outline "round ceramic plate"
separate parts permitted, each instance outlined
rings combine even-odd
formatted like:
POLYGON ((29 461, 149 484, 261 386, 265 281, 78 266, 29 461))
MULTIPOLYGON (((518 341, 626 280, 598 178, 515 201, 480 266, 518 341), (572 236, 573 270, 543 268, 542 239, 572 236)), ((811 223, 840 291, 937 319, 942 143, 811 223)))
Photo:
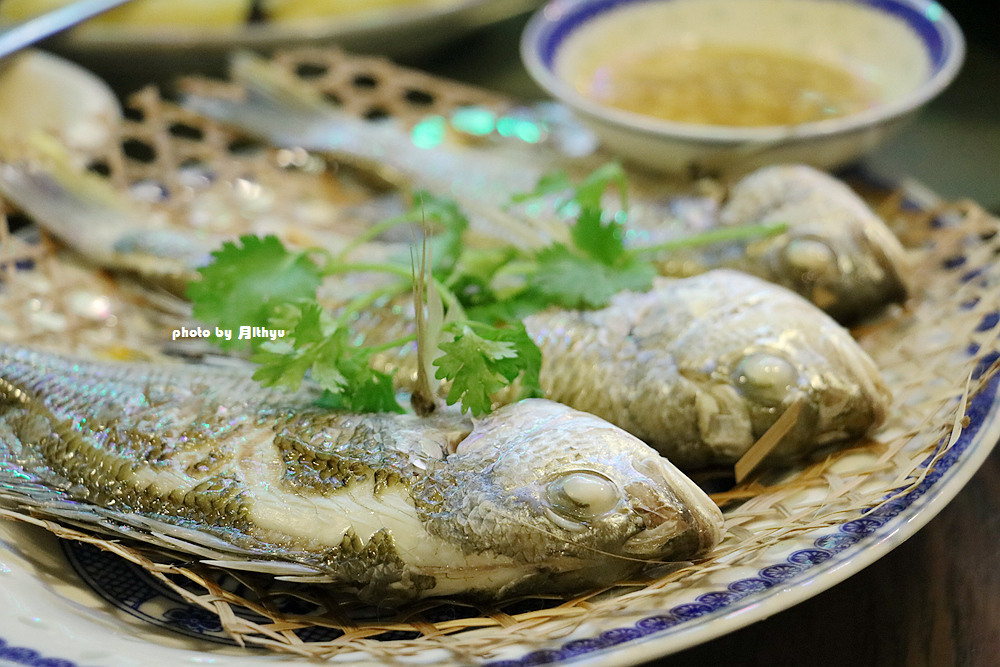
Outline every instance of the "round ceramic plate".
MULTIPOLYGON (((774 539, 735 552, 738 556, 647 598, 637 597, 621 602, 615 615, 584 624, 545 642, 529 641, 507 643, 479 662, 494 667, 564 663, 627 665, 679 651, 771 616, 838 583, 872 563, 919 530, 947 504, 977 470, 1000 436, 999 374, 989 376, 1000 357, 1000 317, 995 296, 1000 289, 1000 268, 991 259, 996 248, 979 241, 935 263, 941 273, 934 281, 942 284, 933 313, 914 307, 912 322, 927 322, 919 332, 907 331, 925 355, 914 368, 938 363, 955 374, 931 382, 905 377, 911 366, 891 366, 887 371, 894 386, 921 385, 905 391, 900 411, 914 410, 916 420, 940 423, 936 444, 922 447, 908 466, 872 465, 873 452, 864 446, 837 459, 827 472, 846 475, 863 468, 854 490, 869 504, 842 511, 838 520, 810 523, 808 515, 799 517, 774 539), (936 385, 933 400, 924 400, 925 385, 936 385)), ((216 616, 186 602, 178 593, 126 561, 85 544, 61 541, 39 527, 6 521, 0 522, 0 664, 57 667, 117 667, 142 663, 151 667, 202 664, 221 666, 295 664, 298 658, 234 646, 216 616)), ((333 656, 333 664, 379 664, 374 652, 347 651, 333 656)), ((908 437, 874 456, 885 463, 906 456, 908 437)), ((440 664, 449 660, 438 648, 410 656, 413 664, 440 664)), ((331 641, 338 634, 315 626, 302 641, 331 641)), ((729 514, 730 532, 750 529, 729 514)), ((790 509, 807 499, 785 498, 790 509)))
POLYGON ((395 8, 363 11, 353 14, 313 20, 282 23, 254 23, 243 26, 214 29, 132 30, 91 26, 67 34, 59 43, 59 50, 80 55, 127 54, 131 57, 146 55, 158 56, 224 53, 236 48, 269 50, 280 47, 336 44, 351 51, 365 53, 376 52, 392 56, 425 50, 485 25, 531 10, 541 4, 536 0, 438 0, 395 8))

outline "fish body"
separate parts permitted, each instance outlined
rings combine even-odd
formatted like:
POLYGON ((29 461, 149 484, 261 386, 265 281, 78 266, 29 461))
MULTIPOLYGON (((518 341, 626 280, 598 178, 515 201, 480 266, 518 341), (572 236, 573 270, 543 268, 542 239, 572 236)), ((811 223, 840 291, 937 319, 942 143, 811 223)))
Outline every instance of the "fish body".
POLYGON ((718 269, 684 279, 659 278, 647 293, 624 292, 614 297, 609 307, 594 311, 548 311, 525 318, 525 327, 544 353, 541 380, 546 396, 607 418, 650 444, 683 469, 736 462, 786 411, 798 403, 799 418, 768 457, 774 464, 796 460, 831 444, 851 442, 877 428, 884 420, 892 398, 873 361, 841 325, 795 293, 751 275, 727 269, 718 269))
POLYGON ((68 155, 58 146, 42 138, 41 149, 48 155, 25 159, 0 161, 0 194, 35 219, 39 225, 89 261, 102 268, 138 275, 150 282, 180 293, 196 275, 196 269, 210 261, 210 253, 225 240, 217 237, 198 238, 171 227, 163 220, 145 214, 96 176, 77 172, 68 162, 68 155))
POLYGON ((0 503, 111 534, 151 542, 222 566, 264 572, 295 581, 327 583, 371 601, 460 594, 494 597, 517 591, 568 591, 610 583, 652 562, 695 559, 721 539, 722 519, 718 508, 691 482, 644 444, 605 421, 540 398, 513 404, 477 422, 449 413, 425 420, 411 415, 351 414, 316 408, 313 390, 288 393, 261 388, 241 370, 192 366, 88 362, 14 347, 0 348, 0 503))
MULTIPOLYGON (((804 459, 816 451, 853 442, 877 429, 885 420, 892 398, 874 361, 839 323, 792 291, 749 274, 729 269, 717 269, 686 278, 657 278, 649 292, 621 292, 605 308, 594 310, 550 309, 524 317, 525 330, 542 351, 540 385, 546 397, 600 416, 639 437, 683 470, 735 463, 793 405, 799 418, 766 460, 773 465, 804 459)), ((366 313, 356 324, 368 332, 372 342, 395 339, 414 332, 412 312, 386 309, 366 313)), ((373 361, 382 371, 393 371, 399 385, 409 388, 417 377, 414 346, 378 355, 373 361)))
MULTIPOLYGON (((775 462, 793 460, 830 444, 850 442, 881 424, 890 398, 872 362, 838 324, 773 281, 769 285, 740 272, 718 269, 698 277, 661 280, 647 296, 631 293, 620 295, 608 309, 592 312, 552 311, 527 318, 524 323, 543 351, 543 389, 550 398, 599 415, 641 438, 685 469, 713 463, 728 464, 738 459, 790 405, 801 398, 807 409, 770 459, 775 462), (795 368, 785 372, 797 389, 773 404, 758 406, 747 384, 725 389, 735 369, 732 365, 758 348, 772 349, 795 368), (709 342, 715 349, 694 349, 693 340, 709 342), (699 369, 715 362, 712 373, 699 369), (690 315, 704 310, 704 318, 690 315)), ((729 253, 728 261, 751 268, 792 263, 797 255, 819 267, 816 271, 785 272, 800 279, 790 287, 812 292, 814 299, 826 295, 842 317, 863 315, 841 307, 847 300, 873 314, 884 291, 857 287, 854 295, 840 293, 839 267, 867 271, 872 280, 891 287, 894 274, 879 271, 877 263, 842 257, 855 234, 846 223, 840 226, 843 244, 834 246, 807 233, 812 223, 797 202, 839 191, 808 183, 825 182, 830 177, 793 168, 770 168, 757 176, 765 184, 745 192, 737 188, 722 214, 728 221, 772 221, 799 212, 802 225, 776 239, 765 239, 741 253, 729 253), (799 189, 778 186, 796 181, 806 183, 799 189)), ((0 181, 36 204, 36 212, 56 207, 53 216, 71 237, 82 236, 80 243, 103 245, 103 237, 88 238, 73 216, 75 190, 61 188, 42 172, 25 172, 0 164, 0 181)), ((394 340, 413 333, 412 309, 393 307, 362 316, 351 325, 373 342, 394 340)), ((146 244, 155 254, 145 257, 148 266, 175 267, 172 277, 190 275, 184 261, 156 263, 153 257, 202 257, 201 239, 179 235, 174 243, 146 244)), ((375 360, 382 370, 396 370, 400 385, 409 386, 415 369, 412 346, 399 354, 385 352, 375 360)), ((324 287, 324 295, 334 295, 333 309, 351 296, 372 288, 373 277, 364 273, 361 280, 342 279, 324 287)), ((101 216, 99 204, 90 209, 86 203, 78 207, 98 228, 128 217, 101 216)), ((836 220, 849 196, 832 197, 827 222, 836 220)), ((111 234, 115 253, 137 233, 111 234)), ((364 251, 376 255, 384 247, 370 242, 364 251)), ((137 237, 148 240, 153 236, 143 231, 137 237)), ((123 222, 118 231, 132 229, 123 222)))
MULTIPOLYGON (((673 240, 695 227, 719 228, 784 222, 787 232, 754 240, 711 244, 694 250, 664 253, 657 264, 664 275, 688 275, 724 266, 748 272, 795 290, 845 324, 871 317, 887 304, 907 298, 906 259, 902 246, 880 218, 850 189, 832 176, 803 165, 782 165, 760 169, 736 183, 721 202, 708 197, 696 222, 677 212, 677 186, 634 174, 630 178, 643 182, 629 193, 625 240, 635 247, 673 240)), ((567 241, 570 221, 550 197, 539 201, 511 206, 512 196, 531 191, 547 173, 568 167, 578 175, 599 165, 598 155, 569 155, 551 145, 531 145, 509 140, 470 145, 446 140, 429 147, 391 120, 369 121, 348 115, 293 78, 254 57, 242 54, 233 61, 233 76, 246 90, 246 100, 189 93, 184 103, 193 110, 242 129, 277 146, 309 150, 376 171, 390 182, 452 198, 469 218, 478 243, 502 242, 529 249, 567 241)), ((180 293, 214 249, 230 238, 219 232, 182 230, 133 205, 96 176, 75 173, 51 144, 43 156, 0 162, 0 191, 48 230, 101 267, 129 270, 180 293)), ((315 245, 335 254, 349 245, 358 229, 342 220, 304 235, 315 245)), ((355 247, 352 256, 357 262, 408 254, 384 238, 355 247)), ((282 237, 304 236, 290 220, 282 237)))

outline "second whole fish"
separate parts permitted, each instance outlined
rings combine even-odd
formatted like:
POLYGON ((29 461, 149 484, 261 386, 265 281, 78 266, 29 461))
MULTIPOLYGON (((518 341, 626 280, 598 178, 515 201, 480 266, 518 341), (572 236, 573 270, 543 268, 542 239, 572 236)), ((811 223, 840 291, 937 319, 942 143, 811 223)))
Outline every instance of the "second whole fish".
MULTIPOLYGON (((845 444, 874 431, 883 421, 891 399, 872 361, 837 323, 788 290, 741 272, 717 270, 683 279, 661 279, 648 294, 620 294, 608 308, 593 312, 552 311, 528 317, 524 324, 543 351, 543 388, 549 397, 599 415, 639 436, 684 468, 733 463, 795 402, 804 407, 796 426, 770 458, 771 463, 789 461, 834 444, 845 444), (757 359, 742 366, 760 373, 777 372, 767 382, 784 382, 782 391, 754 392, 754 377, 737 384, 737 362, 745 357, 757 359)), ((114 264, 119 255, 131 256, 130 268, 159 271, 180 287, 193 272, 193 262, 209 250, 188 236, 171 232, 167 244, 153 242, 159 233, 135 231, 129 211, 113 204, 120 199, 90 196, 87 189, 71 187, 48 172, 0 165, 0 181, 71 240, 79 237, 79 245, 96 261, 114 264), (166 249, 176 261, 163 262, 148 254, 133 252, 139 245, 162 256, 166 249)), ((404 309, 380 309, 356 322, 356 330, 374 340, 393 340, 413 332, 414 323, 404 309)), ((397 383, 410 387, 414 365, 412 348, 397 354, 384 354, 377 361, 384 370, 397 370, 397 383)), ((343 300, 345 291, 372 289, 367 273, 359 284, 339 283, 336 291, 343 300)), ((743 205, 755 217, 764 206, 743 205)), ((387 246, 373 242, 364 246, 382 252, 387 246)), ((805 255, 829 259, 829 255, 805 251, 805 255)), ((733 199, 742 203, 749 194, 733 199)))
MULTIPOLYGON (((684 470, 735 464, 787 409, 798 411, 794 425, 767 458, 768 464, 782 464, 807 458, 815 452, 849 444, 874 432, 885 420, 893 399, 874 361, 840 324, 794 292, 751 275, 725 268, 686 278, 658 278, 649 292, 621 292, 606 308, 588 311, 552 309, 524 317, 525 329, 542 351, 541 386, 547 397, 600 416, 642 439, 684 470)), ((378 340, 395 338, 413 330, 412 319, 386 310, 372 312, 357 324, 378 340)), ((398 384, 407 385, 415 381, 415 354, 412 348, 379 356, 374 361, 386 370, 395 370, 398 384)))

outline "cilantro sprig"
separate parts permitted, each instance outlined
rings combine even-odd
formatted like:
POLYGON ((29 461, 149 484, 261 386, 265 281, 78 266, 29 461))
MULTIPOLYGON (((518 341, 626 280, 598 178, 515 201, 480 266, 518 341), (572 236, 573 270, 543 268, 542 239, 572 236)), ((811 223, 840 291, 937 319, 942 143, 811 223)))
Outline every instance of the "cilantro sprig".
MULTIPOLYGON (((321 252, 290 251, 275 237, 242 236, 237 243, 229 242, 212 254, 213 261, 200 270, 201 280, 192 283, 187 291, 197 318, 233 330, 250 325, 283 331, 281 338, 217 339, 226 348, 249 347, 251 360, 259 365, 252 376, 263 385, 298 389, 306 375, 323 389, 322 405, 358 411, 402 412, 391 375, 371 367, 371 357, 383 350, 413 343, 415 334, 377 345, 365 345, 351 328, 352 320, 382 293, 365 295, 339 309, 336 316, 322 309, 316 292, 324 277, 354 271, 382 271, 409 280, 412 269, 395 265, 346 264, 321 252)), ((438 327, 439 340, 429 341, 441 352, 432 360, 437 369, 434 377, 451 382, 446 401, 450 404, 460 402, 462 410, 482 415, 492 409, 491 395, 520 378, 523 395, 539 395, 540 352, 521 324, 493 326, 456 317, 438 327)), ((463 312, 456 296, 430 275, 429 284, 454 314, 463 312)), ((400 292, 409 286, 402 283, 383 292, 400 292)))

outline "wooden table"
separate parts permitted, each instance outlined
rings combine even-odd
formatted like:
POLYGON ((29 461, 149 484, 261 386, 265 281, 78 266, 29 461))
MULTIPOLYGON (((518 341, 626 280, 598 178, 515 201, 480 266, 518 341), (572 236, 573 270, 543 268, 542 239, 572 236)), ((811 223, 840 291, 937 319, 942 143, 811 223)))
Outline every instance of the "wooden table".
POLYGON ((964 489, 935 519, 902 545, 863 571, 817 596, 761 622, 686 651, 649 663, 648 667, 700 667, 704 665, 846 667, 994 667, 1000 664, 1000 457, 1000 450, 995 450, 964 489))

